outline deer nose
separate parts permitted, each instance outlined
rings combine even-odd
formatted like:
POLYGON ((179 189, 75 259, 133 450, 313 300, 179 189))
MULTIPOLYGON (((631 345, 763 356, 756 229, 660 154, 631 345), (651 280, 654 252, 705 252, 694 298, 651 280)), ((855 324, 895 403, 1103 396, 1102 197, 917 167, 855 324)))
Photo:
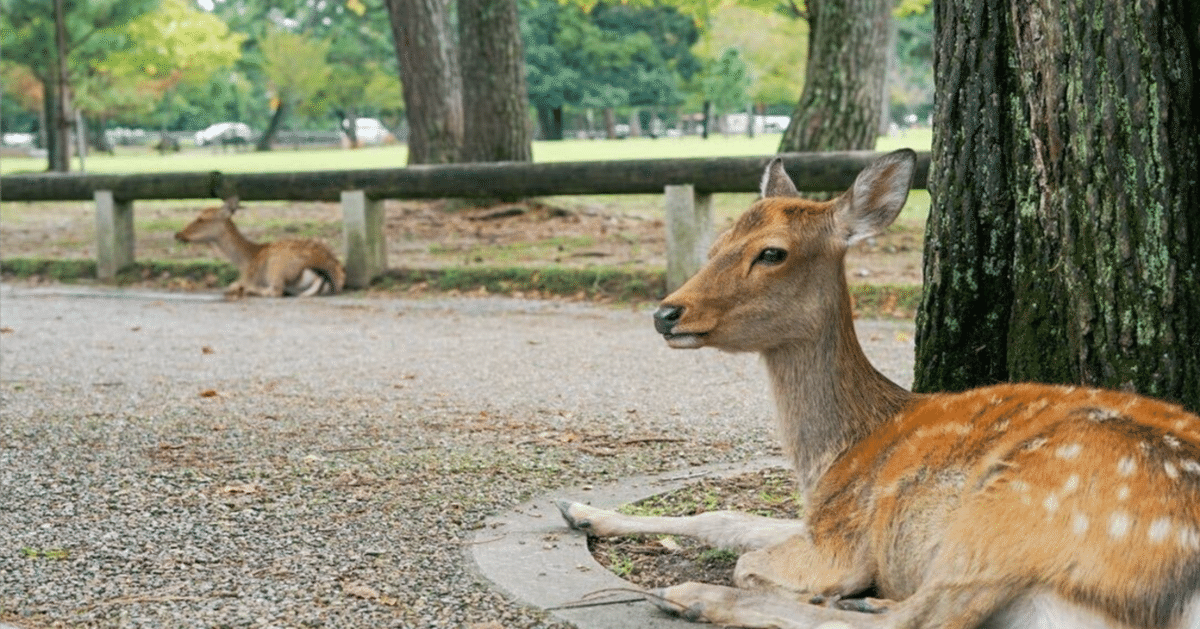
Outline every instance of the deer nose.
POLYGON ((669 334, 681 317, 685 309, 684 307, 680 306, 663 305, 654 312, 653 317, 656 331, 661 334, 669 334))
POLYGON ((187 242, 187 240, 183 233, 184 232, 177 232, 174 236, 175 239, 181 242, 187 242))

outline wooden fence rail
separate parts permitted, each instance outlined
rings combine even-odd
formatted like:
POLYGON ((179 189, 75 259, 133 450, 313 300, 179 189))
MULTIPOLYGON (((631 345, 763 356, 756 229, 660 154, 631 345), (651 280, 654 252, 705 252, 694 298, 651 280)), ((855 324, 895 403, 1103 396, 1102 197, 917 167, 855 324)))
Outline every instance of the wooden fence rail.
MULTIPOLYGON (((340 201, 343 207, 348 285, 360 288, 385 269, 382 200, 424 198, 522 198, 535 196, 654 193, 666 195, 668 235, 668 286, 678 285, 699 267, 712 232, 711 193, 756 191, 764 167, 772 156, 545 163, 473 163, 384 169, 242 174, 209 172, 113 175, 103 174, 29 174, 0 176, 0 198, 4 201, 55 201, 78 200, 96 202, 98 269, 100 279, 111 280, 121 268, 133 262, 133 202, 138 200, 223 198, 235 194, 243 200, 340 201)), ((841 191, 851 186, 857 173, 879 154, 873 152, 783 153, 784 164, 802 192, 841 191)), ((920 153, 914 188, 925 188, 930 154, 920 153)))

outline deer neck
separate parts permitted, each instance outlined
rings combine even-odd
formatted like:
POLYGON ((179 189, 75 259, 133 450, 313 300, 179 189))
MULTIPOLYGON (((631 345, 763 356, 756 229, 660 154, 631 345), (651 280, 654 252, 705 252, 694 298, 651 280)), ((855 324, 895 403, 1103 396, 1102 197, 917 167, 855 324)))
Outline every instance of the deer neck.
POLYGON ((847 291, 837 305, 833 325, 822 325, 817 337, 788 343, 763 352, 777 408, 777 430, 786 454, 793 464, 801 490, 806 500, 817 483, 839 456, 907 405, 916 396, 893 382, 873 367, 861 349, 853 325, 850 299, 847 291))
POLYGON ((243 272, 249 267, 252 261, 266 245, 253 242, 244 236, 231 221, 226 221, 225 228, 219 237, 210 243, 213 248, 229 259, 243 272))

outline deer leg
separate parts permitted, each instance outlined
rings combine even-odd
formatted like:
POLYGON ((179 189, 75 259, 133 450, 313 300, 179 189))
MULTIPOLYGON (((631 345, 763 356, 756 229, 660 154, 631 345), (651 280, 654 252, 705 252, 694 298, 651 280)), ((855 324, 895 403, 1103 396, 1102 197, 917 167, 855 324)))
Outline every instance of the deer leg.
POLYGON ((557 505, 569 527, 600 537, 649 534, 677 535, 694 538, 712 546, 742 550, 751 550, 776 545, 794 536, 806 534, 808 528, 803 521, 775 519, 732 511, 714 511, 691 516, 672 517, 634 516, 561 500, 557 505))
MULTIPOLYGON (((874 584, 876 573, 874 564, 863 559, 852 563, 840 561, 815 547, 806 536, 795 536, 780 544, 746 553, 739 557, 734 574, 734 582, 739 588, 775 593, 789 599, 813 602, 826 602, 845 610, 842 599, 864 592, 874 584)), ((863 599, 856 599, 851 608, 855 611, 872 611, 872 606, 857 602, 863 599)))
POLYGON ((652 600, 659 608, 688 620, 706 622, 730 627, 786 629, 916 629, 927 627, 942 629, 974 629, 1013 602, 1017 589, 994 582, 978 581, 973 583, 947 584, 926 584, 910 598, 892 604, 884 612, 866 614, 830 607, 807 604, 770 593, 696 583, 687 583, 657 591, 652 600))

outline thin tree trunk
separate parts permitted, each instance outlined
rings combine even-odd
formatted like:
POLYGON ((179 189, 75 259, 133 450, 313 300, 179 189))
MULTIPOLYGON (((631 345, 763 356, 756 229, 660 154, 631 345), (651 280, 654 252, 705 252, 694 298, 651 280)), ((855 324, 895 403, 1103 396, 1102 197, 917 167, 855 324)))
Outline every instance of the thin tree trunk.
POLYGON ((260 152, 271 151, 273 147, 273 139, 279 128, 287 112, 287 103, 285 99, 280 99, 279 103, 272 115, 266 128, 256 143, 255 150, 260 152))
POLYGON ((59 172, 70 172, 72 114, 67 59, 65 21, 66 19, 62 0, 54 0, 55 34, 56 48, 54 80, 56 84, 56 107, 53 118, 56 128, 55 139, 55 149, 50 152, 51 161, 50 166, 51 170, 59 172))
POLYGON ((460 62, 462 74, 463 115, 464 133, 461 160, 472 162, 513 161, 532 161, 532 134, 526 85, 524 52, 515 0, 458 0, 460 62))
POLYGON ((409 125, 408 160, 410 164, 450 163, 458 160, 463 138, 463 117, 460 79, 448 18, 449 0, 386 0, 399 62, 407 117, 409 125))
POLYGON ((919 319, 917 388, 959 388, 996 380, 1040 380, 1124 388, 1174 400, 1200 411, 1200 222, 1200 124, 1194 114, 1200 101, 1200 14, 1189 0, 1139 1, 1124 4, 1082 0, 1035 2, 988 0, 976 6, 939 5, 935 28, 937 101, 926 272, 928 284, 919 319))
POLYGON ((875 146, 882 103, 883 88, 886 77, 886 43, 892 19, 892 0, 811 0, 806 3, 810 28, 809 53, 803 91, 779 146, 779 152, 803 151, 871 150, 875 146))

